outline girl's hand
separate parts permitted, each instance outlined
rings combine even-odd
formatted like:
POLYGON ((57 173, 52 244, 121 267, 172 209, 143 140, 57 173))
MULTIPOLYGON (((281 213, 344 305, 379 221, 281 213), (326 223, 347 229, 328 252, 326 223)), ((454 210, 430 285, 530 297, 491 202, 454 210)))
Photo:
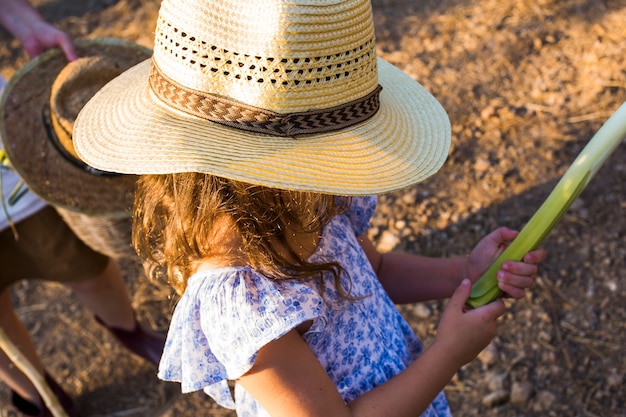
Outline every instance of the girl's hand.
POLYGON ((437 334, 432 346, 437 346, 445 351, 452 361, 459 368, 474 359, 492 340, 496 331, 496 320, 506 312, 504 302, 500 299, 479 308, 467 310, 466 304, 471 292, 471 282, 465 278, 461 283, 450 299, 444 311, 438 327, 437 334))
MULTIPOLYGON (((523 260, 518 262, 514 261, 507 261, 503 263, 501 269, 497 274, 499 288, 510 297, 517 299, 524 298, 525 290, 532 285, 538 269, 537 265, 546 259, 547 253, 542 247, 523 256, 523 260)), ((477 281, 485 270, 489 267, 518 234, 518 232, 505 227, 500 227, 483 238, 472 251, 466 263, 465 277, 472 282, 477 281)))

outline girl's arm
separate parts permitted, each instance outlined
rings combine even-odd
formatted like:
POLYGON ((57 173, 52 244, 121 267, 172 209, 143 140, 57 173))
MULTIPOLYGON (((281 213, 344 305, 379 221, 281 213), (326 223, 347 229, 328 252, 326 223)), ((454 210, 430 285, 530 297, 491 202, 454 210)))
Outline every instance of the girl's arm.
POLYGON ((404 417, 420 415, 446 385, 460 367, 471 360, 491 341, 496 329, 496 319, 506 311, 501 300, 467 312, 463 309, 470 292, 470 284, 465 280, 453 295, 443 315, 435 341, 412 363, 402 373, 346 404, 322 366, 296 330, 267 345, 261 349, 251 370, 237 381, 274 417, 404 417))
POLYGON ((26 0, 0 0, 0 24, 18 39, 31 58, 35 57, 47 50, 56 46, 61 47, 69 61, 76 60, 78 57, 73 46, 71 39, 66 33, 56 28, 44 20, 38 11, 26 0))
MULTIPOLYGON (((518 232, 502 227, 484 237, 476 246, 468 257, 435 258, 396 252, 380 254, 366 235, 358 238, 381 283, 393 301, 398 304, 409 303, 450 297, 463 279, 475 282, 512 240, 517 236, 518 232)), ((500 289, 513 298, 523 298, 526 289, 531 286, 537 270, 537 265, 546 259, 546 251, 540 248, 525 255, 522 262, 507 261, 503 263, 502 268, 497 275, 500 289)))
POLYGON ((377 251, 368 237, 364 235, 359 240, 381 283, 392 300, 397 304, 403 304, 431 300, 448 298, 463 279, 463 271, 466 260, 460 257, 446 258, 434 258, 399 252, 390 252, 382 254, 377 251))

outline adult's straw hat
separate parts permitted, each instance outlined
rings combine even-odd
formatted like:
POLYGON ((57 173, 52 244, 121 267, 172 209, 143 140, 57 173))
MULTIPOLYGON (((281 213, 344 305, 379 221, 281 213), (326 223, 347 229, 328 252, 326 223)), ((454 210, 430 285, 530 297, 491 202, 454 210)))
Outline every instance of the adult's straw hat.
POLYGON ((134 43, 112 38, 98 38, 74 42, 80 59, 69 64, 60 48, 51 50, 32 60, 16 72, 0 97, 0 133, 5 149, 13 167, 32 191, 57 209, 80 238, 95 249, 111 256, 133 254, 130 242, 132 208, 137 177, 97 170, 84 163, 77 155, 73 147, 73 126, 75 117, 84 104, 100 88, 125 70, 150 57, 151 51, 134 43))
POLYGON ((287 0, 261 2, 245 0, 163 0, 156 27, 153 57, 125 72, 99 91, 77 117, 73 142, 80 157, 98 169, 130 174, 158 174, 195 171, 273 187, 346 195, 378 194, 402 188, 426 179, 440 168, 447 156, 450 143, 450 127, 447 114, 435 98, 417 82, 376 55, 371 6, 369 0, 337 0, 331 1, 287 0))

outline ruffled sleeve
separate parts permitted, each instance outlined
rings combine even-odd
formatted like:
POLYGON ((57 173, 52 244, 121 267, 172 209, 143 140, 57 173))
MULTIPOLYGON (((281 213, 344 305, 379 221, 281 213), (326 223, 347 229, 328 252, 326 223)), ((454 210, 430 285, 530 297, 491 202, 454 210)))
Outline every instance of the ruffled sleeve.
POLYGON ((165 380, 180 381, 183 393, 202 389, 220 405, 233 409, 234 403, 226 381, 238 378, 250 370, 260 349, 270 342, 277 339, 304 322, 312 320, 316 328, 325 320, 323 316, 323 299, 305 283, 290 281, 274 281, 260 275, 249 267, 212 270, 192 277, 185 293, 176 307, 159 369, 159 377, 165 380))
POLYGON ((350 208, 346 214, 357 237, 360 236, 368 230, 371 218, 375 210, 377 202, 377 196, 368 196, 366 197, 353 197, 350 208))

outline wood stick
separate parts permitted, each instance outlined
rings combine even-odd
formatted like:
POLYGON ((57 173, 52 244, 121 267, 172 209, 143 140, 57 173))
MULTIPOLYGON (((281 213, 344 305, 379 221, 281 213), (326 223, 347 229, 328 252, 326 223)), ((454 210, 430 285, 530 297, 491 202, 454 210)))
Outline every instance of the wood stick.
POLYGON ((65 411, 61 406, 57 398, 52 391, 42 375, 36 370, 28 360, 10 340, 3 329, 0 327, 0 346, 7 356, 17 367, 21 371, 29 378, 43 399, 45 404, 52 413, 54 417, 68 417, 65 411))

